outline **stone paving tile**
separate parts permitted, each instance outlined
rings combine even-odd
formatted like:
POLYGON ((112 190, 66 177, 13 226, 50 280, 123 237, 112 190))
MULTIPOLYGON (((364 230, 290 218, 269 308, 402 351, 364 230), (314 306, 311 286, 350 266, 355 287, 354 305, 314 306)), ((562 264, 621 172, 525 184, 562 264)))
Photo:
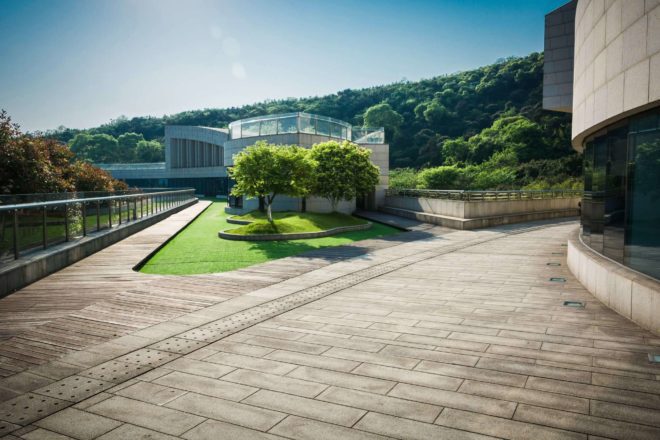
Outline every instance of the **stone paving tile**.
POLYGON ((394 386, 396 382, 377 378, 327 370, 309 367, 299 367, 287 375, 290 377, 342 387, 352 389, 361 390, 374 393, 385 394, 394 386))
POLYGON ((286 414, 290 414, 345 426, 350 427, 356 423, 367 411, 317 400, 305 398, 282 393, 265 390, 261 390, 242 401, 249 404, 281 412, 286 414))
POLYGON ((148 429, 129 424, 124 424, 119 427, 99 437, 98 440, 154 440, 174 440, 179 438, 148 429))
POLYGON ((235 440, 272 440, 283 439, 283 437, 260 432, 250 429, 227 423, 214 420, 207 420, 184 434, 182 437, 187 440, 216 440, 220 439, 235 440))
POLYGON ((13 440, 17 439, 30 440, 71 440, 71 437, 67 436, 43 429, 39 428, 31 431, 18 437, 10 436, 6 437, 2 437, 3 440, 13 440))
POLYGON ((514 419, 520 421, 539 424, 567 430, 602 436, 622 440, 633 438, 643 440, 657 440, 660 436, 660 429, 653 427, 630 423, 604 418, 565 412, 521 404, 517 409, 514 419))
POLYGON ((418 359, 395 356, 397 355, 391 356, 384 352, 387 348, 378 353, 371 353, 359 351, 340 348, 335 347, 323 353, 323 356, 345 359, 361 362, 367 362, 375 364, 401 368, 412 369, 419 363, 418 359))
POLYGON ((278 434, 285 437, 297 440, 329 440, 333 439, 352 440, 381 440, 390 438, 340 426, 309 419, 293 416, 288 417, 269 432, 274 434, 278 434))
POLYGON ((379 353, 388 354, 394 356, 399 356, 417 360, 419 359, 445 363, 469 366, 474 366, 479 360, 479 356, 473 356, 426 350, 388 345, 379 353))
POLYGON ((633 391, 637 391, 656 394, 660 394, 660 380, 649 380, 613 375, 598 373, 592 373, 592 384, 606 387, 633 391))
POLYGON ((317 355, 327 351, 331 347, 326 346, 297 341, 288 341, 279 339, 264 337, 255 337, 245 341, 245 344, 248 344, 266 347, 274 349, 281 349, 285 350, 317 355))
POLYGON ((589 400, 584 398, 579 398, 558 394, 516 387, 507 386, 469 380, 465 380, 458 391, 462 393, 494 398, 523 403, 544 407, 557 409, 585 414, 589 414, 589 400))
MULTIPOLYGON (((206 346, 207 348, 212 350, 249 356, 260 357, 265 356, 274 351, 274 349, 241 343, 235 342, 231 342, 226 340, 222 340, 206 346)), ((253 338, 249 338, 246 340, 255 339, 253 338)))
POLYGON ((480 414, 448 408, 446 408, 434 423, 444 426, 506 439, 517 440, 526 440, 530 439, 541 440, 586 440, 587 436, 583 434, 521 422, 480 414))
POLYGON ((291 371, 297 367, 296 365, 260 358, 259 358, 221 352, 204 359, 205 361, 215 363, 221 364, 238 368, 245 368, 270 373, 283 375, 291 371))
POLYGON ((175 371, 169 374, 156 379, 154 383, 165 386, 206 395, 235 401, 239 401, 257 391, 257 388, 228 382, 201 376, 175 371))
POLYGON ((356 429, 362 430, 378 434, 402 439, 421 440, 433 439, 472 440, 479 440, 494 439, 495 437, 472 433, 406 419, 370 412, 361 419, 355 426, 356 429))
POLYGON ((315 335, 311 334, 304 337, 301 341, 320 344, 323 345, 328 345, 334 347, 371 352, 377 352, 386 346, 384 343, 378 343, 362 341, 351 339, 338 338, 321 335, 315 335))
POLYGON ((414 401, 427 403, 439 406, 472 411, 495 416, 510 418, 513 414, 516 408, 516 404, 505 400, 482 397, 452 391, 435 389, 413 385, 398 383, 387 395, 414 401))
POLYGON ((328 387, 326 385, 278 375, 273 375, 252 370, 245 370, 239 369, 223 377, 223 381, 233 382, 254 387, 275 391, 283 392, 304 397, 315 397, 328 387))
POLYGON ((283 419, 286 415, 282 413, 235 402, 194 393, 187 393, 187 394, 167 404, 167 407, 194 414, 204 417, 227 422, 246 427, 262 431, 266 431, 283 419))
POLYGON ((650 394, 633 391, 629 391, 585 384, 580 384, 541 378, 530 377, 526 385, 527 388, 557 393, 587 398, 650 408, 656 409, 660 409, 660 395, 656 394, 650 394))
POLYGON ((535 376, 554 379, 571 382, 591 383, 591 373, 577 370, 562 369, 522 363, 504 360, 485 358, 481 358, 476 365, 478 368, 487 369, 518 374, 525 375, 535 376))
POLYGON ((362 409, 414 420, 431 423, 434 421, 442 409, 442 407, 385 396, 361 391, 351 390, 335 387, 331 387, 319 395, 316 399, 338 404, 362 409))
POLYGON ((306 354, 297 352, 293 352, 282 350, 276 350, 266 355, 265 358, 298 365, 314 367, 337 371, 348 372, 356 368, 361 363, 354 361, 341 359, 337 359, 306 354))
POLYGON ((660 427, 660 410, 656 410, 632 406, 592 400, 591 403, 591 415, 601 417, 626 421, 653 426, 660 427))
POLYGON ((129 423, 146 428, 155 430, 166 434, 177 435, 182 434, 205 420, 204 418, 192 414, 119 396, 115 396, 96 404, 86 409, 86 411, 120 421, 129 423))
POLYGON ((148 382, 143 382, 141 381, 120 390, 115 394, 125 397, 150 403, 157 405, 162 405, 186 393, 186 391, 176 389, 148 382))
POLYGON ((218 378, 234 370, 235 368, 228 366, 183 357, 167 364, 167 368, 174 370, 196 375, 214 378, 218 378))
POLYGON ((421 361, 415 368, 416 371, 421 371, 431 373, 438 375, 447 376, 463 379, 472 379, 491 383, 514 386, 523 387, 527 380, 527 376, 525 375, 511 373, 478 368, 427 361, 421 361))
POLYGON ((35 423, 36 426, 81 440, 91 440, 121 425, 121 422, 73 408, 68 408, 35 423))
POLYGON ((369 377, 373 377, 397 382, 401 382, 448 390, 452 391, 456 391, 463 381, 462 379, 433 374, 422 372, 401 369, 378 365, 363 363, 353 371, 353 373, 369 377))

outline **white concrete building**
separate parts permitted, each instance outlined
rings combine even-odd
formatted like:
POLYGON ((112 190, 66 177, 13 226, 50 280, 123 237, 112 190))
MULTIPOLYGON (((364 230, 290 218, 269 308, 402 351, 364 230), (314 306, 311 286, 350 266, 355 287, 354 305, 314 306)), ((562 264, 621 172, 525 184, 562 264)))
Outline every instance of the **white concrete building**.
MULTIPOLYGON (((233 156, 247 147, 261 140, 276 144, 289 145, 293 144, 308 148, 315 144, 331 140, 348 140, 372 151, 371 161, 380 168, 380 180, 374 192, 362 198, 342 203, 339 208, 342 212, 352 212, 357 206, 372 209, 383 204, 385 190, 388 184, 389 164, 389 145, 385 142, 384 129, 353 127, 346 122, 327 117, 305 113, 290 113, 263 116, 239 120, 231 123, 228 129, 192 126, 165 126, 165 162, 154 164, 114 164, 100 165, 116 178, 126 181, 130 186, 147 187, 193 187, 201 194, 212 196, 229 194, 231 184, 226 168, 233 166, 233 156)), ((273 206, 275 210, 307 210, 319 212, 329 211, 330 205, 326 200, 310 197, 304 199, 279 196, 273 206)), ((243 200, 231 197, 229 210, 233 212, 246 212, 258 208, 258 201, 254 199, 243 200)))

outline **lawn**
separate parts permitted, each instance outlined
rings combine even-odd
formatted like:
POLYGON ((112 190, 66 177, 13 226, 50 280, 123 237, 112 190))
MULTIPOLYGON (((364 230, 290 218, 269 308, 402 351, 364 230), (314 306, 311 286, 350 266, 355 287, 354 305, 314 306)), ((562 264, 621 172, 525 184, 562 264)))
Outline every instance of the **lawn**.
POLYGON ((196 219, 159 251, 142 267, 141 272, 155 274, 170 274, 183 275, 224 272, 241 268, 275 259, 295 255, 306 251, 324 247, 342 245, 361 240, 400 233, 399 230, 380 224, 375 223, 369 230, 344 233, 328 237, 313 239, 260 242, 235 241, 225 240, 218 237, 218 231, 240 226, 227 223, 224 208, 227 202, 214 200, 212 204, 196 219))
POLYGON ((255 222, 248 225, 237 227, 228 231, 234 234, 242 235, 255 234, 274 234, 308 232, 316 232, 330 229, 342 226, 348 226, 359 225, 369 223, 365 220, 348 215, 339 213, 324 214, 318 213, 279 212, 273 213, 273 223, 268 222, 264 213, 256 212, 236 217, 237 219, 248 220, 255 222))

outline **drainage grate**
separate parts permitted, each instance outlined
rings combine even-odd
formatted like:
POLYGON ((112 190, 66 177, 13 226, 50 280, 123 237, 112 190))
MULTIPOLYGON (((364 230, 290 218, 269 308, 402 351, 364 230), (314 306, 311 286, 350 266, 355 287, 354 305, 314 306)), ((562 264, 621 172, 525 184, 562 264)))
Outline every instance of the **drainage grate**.
POLYGON ((549 281, 553 282, 564 283, 566 282, 566 279, 561 277, 553 277, 549 278, 549 281))
POLYGON ((79 402, 108 388, 112 387, 114 384, 104 381, 86 377, 78 376, 71 376, 59 381, 58 381, 34 391, 36 393, 45 396, 53 397, 74 402, 79 402))
POLYGON ((548 266, 561 266, 561 263, 551 262, 545 264, 548 266))
POLYGON ((578 301, 565 301, 564 300, 563 305, 567 307, 580 308, 584 308, 586 304, 584 302, 578 301))
POLYGON ((654 353, 649 353, 648 356, 649 362, 655 364, 660 364, 660 354, 654 353))
POLYGON ((29 393, 17 397, 1 404, 0 405, 0 419, 12 423, 22 425, 26 425, 67 407, 73 403, 58 399, 29 393))

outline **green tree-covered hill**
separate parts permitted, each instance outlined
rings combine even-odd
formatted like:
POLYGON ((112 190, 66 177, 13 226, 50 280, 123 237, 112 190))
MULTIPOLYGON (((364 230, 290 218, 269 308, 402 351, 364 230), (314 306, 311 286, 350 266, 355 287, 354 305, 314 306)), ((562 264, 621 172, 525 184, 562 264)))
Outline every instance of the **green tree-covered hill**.
MULTIPOLYGON (((390 145, 391 168, 423 168, 451 165, 459 167, 487 162, 496 153, 510 149, 516 157, 514 172, 534 178, 550 167, 553 174, 566 172, 566 177, 578 174, 579 161, 566 158, 574 155, 570 146, 570 115, 545 111, 541 109, 542 93, 543 53, 533 53, 525 57, 508 58, 477 69, 416 81, 406 81, 356 90, 348 89, 328 96, 274 100, 232 108, 195 110, 159 117, 119 118, 101 126, 83 131, 61 128, 48 134, 63 141, 71 141, 74 151, 99 151, 98 143, 88 148, 74 136, 81 133, 86 135, 107 134, 116 139, 127 133, 136 133, 148 141, 162 141, 165 125, 171 124, 225 127, 234 120, 267 114, 300 111, 316 113, 344 120, 356 125, 384 125, 390 145), (527 164, 546 160, 560 161, 550 165, 543 163, 530 168, 527 164)), ((140 157, 162 157, 157 154, 104 154, 105 158, 133 157, 132 161, 140 161, 140 157)), ((106 138, 104 142, 115 145, 106 138)))

